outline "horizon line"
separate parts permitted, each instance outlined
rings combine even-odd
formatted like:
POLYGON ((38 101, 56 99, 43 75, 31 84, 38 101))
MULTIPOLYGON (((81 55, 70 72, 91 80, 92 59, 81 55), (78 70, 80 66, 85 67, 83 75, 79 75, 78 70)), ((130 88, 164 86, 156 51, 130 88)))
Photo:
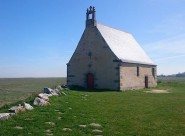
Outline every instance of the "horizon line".
POLYGON ((4 79, 13 78, 68 78, 66 77, 0 77, 0 79, 4 79))

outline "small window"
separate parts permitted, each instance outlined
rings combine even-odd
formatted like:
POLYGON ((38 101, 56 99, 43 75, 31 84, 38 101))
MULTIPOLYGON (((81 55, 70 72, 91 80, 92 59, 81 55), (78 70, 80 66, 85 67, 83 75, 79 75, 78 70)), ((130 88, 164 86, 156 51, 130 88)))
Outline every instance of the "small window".
POLYGON ((139 66, 137 66, 137 76, 139 76, 139 66))
POLYGON ((91 57, 92 56, 92 52, 88 52, 88 56, 91 57))
POLYGON ((152 68, 152 74, 155 79, 155 68, 152 68))
POLYGON ((89 14, 89 19, 93 19, 93 15, 91 14, 89 14))

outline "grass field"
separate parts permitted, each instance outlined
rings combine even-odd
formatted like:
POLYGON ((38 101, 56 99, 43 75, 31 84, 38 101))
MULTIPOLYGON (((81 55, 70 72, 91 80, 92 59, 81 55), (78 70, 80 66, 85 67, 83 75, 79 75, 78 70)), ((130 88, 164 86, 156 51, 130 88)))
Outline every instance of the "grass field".
MULTIPOLYGON (((116 91, 108 92, 88 92, 72 90, 67 92, 68 96, 54 97, 51 98, 51 105, 46 107, 37 107, 32 111, 23 112, 9 119, 10 120, 0 122, 0 129, 1 127, 0 136, 19 135, 25 135, 23 136, 31 135, 35 136, 36 135, 43 136, 47 135, 66 136, 92 136, 96 135, 113 136, 175 136, 173 135, 181 136, 185 135, 185 79, 179 79, 168 80, 164 79, 159 79, 159 84, 157 89, 164 89, 169 91, 171 93, 163 94, 156 94, 144 93, 147 89, 136 91, 114 92, 116 91), (100 127, 93 127, 88 124, 95 123, 102 125, 100 127), (73 131, 64 131, 63 128, 69 128, 73 131), (104 132, 94 132, 95 128, 104 132), (87 125, 86 127, 81 127, 78 125, 87 125), (21 127, 21 129, 17 128, 21 127)), ((8 107, 1 107, 0 111, 5 111, 8 107)))
POLYGON ((66 84, 65 78, 6 78, 4 79, 0 78, 0 107, 5 104, 7 104, 20 100, 25 99, 25 97, 27 97, 31 95, 42 91, 44 87, 53 87, 57 85, 66 84))

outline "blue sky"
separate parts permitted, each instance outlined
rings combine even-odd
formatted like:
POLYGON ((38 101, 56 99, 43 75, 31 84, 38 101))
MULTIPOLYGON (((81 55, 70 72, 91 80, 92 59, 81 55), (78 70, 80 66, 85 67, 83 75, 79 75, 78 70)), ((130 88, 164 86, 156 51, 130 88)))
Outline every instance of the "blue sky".
POLYGON ((171 74, 181 72, 185 72, 185 0, 130 0, 128 1, 120 0, 44 0, 0 0, 0 77, 66 77, 66 64, 69 60, 75 49, 85 28, 85 17, 86 9, 91 5, 96 7, 97 15, 97 21, 103 24, 125 31, 130 32, 151 58, 158 66, 158 74, 171 74))

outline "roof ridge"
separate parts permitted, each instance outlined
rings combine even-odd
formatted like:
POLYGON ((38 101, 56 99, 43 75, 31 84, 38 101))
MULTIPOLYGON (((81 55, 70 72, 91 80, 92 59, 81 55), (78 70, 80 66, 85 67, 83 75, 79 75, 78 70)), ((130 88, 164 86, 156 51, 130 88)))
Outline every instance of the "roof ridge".
POLYGON ((119 31, 133 35, 129 32, 124 30, 124 31, 120 29, 112 27, 109 26, 99 22, 97 22, 97 25, 102 25, 109 28, 119 31))
POLYGON ((150 57, 147 54, 144 50, 135 39, 131 33, 126 32, 116 29, 113 28, 102 24, 101 23, 97 23, 97 28, 100 32, 102 36, 108 45, 109 47, 112 51, 118 58, 122 60, 126 60, 129 62, 137 62, 141 64, 154 64, 150 57))

